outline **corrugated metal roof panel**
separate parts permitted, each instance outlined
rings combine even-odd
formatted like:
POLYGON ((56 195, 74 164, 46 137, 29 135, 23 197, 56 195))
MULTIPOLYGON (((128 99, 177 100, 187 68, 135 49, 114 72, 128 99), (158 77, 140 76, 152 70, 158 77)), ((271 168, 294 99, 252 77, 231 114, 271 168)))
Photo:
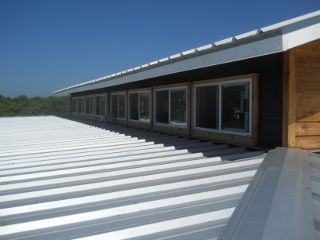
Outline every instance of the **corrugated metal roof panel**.
POLYGON ((112 125, 101 127, 60 118, 50 117, 0 118, 0 207, 0 239, 121 239, 125 238, 138 239, 204 239, 213 238, 219 234, 265 156, 264 152, 240 147, 188 139, 124 127, 112 125))

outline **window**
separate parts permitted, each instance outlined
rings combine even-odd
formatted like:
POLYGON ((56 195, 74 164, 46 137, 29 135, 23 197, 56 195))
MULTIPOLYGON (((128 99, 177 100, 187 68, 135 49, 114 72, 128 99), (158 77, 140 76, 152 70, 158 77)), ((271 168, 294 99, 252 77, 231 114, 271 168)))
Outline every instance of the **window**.
POLYGON ((219 127, 218 123, 219 121, 219 86, 214 85, 212 86, 207 86, 197 87, 196 90, 196 126, 199 127, 205 128, 218 129, 219 127))
POLYGON ((145 121, 150 121, 150 92, 141 92, 140 95, 139 104, 140 102, 139 111, 140 109, 139 115, 140 113, 140 120, 145 121))
POLYGON ((81 98, 78 98, 78 113, 81 113, 82 109, 82 105, 81 98))
POLYGON ((111 103, 112 108, 111 111, 113 115, 115 118, 124 119, 126 118, 126 97, 125 93, 120 93, 118 94, 112 94, 111 99, 112 102, 111 103))
POLYGON ((173 125, 182 127, 186 127, 186 122, 187 117, 186 104, 187 100, 186 93, 186 87, 181 88, 162 89, 156 90, 155 95, 156 101, 156 123, 173 125))
POLYGON ((139 93, 130 93, 129 96, 129 119, 134 120, 139 120, 139 93))
POLYGON ((81 107, 81 110, 80 110, 82 114, 85 114, 85 98, 83 97, 78 100, 81 101, 81 105, 80 103, 81 107))
POLYGON ((249 114, 250 110, 249 97, 250 93, 249 88, 249 82, 244 82, 242 83, 238 83, 222 84, 222 93, 221 100, 222 98, 221 109, 221 121, 222 125, 220 129, 240 132, 249 132, 249 114))
POLYGON ((239 80, 221 82, 217 82, 209 84, 201 84, 195 85, 195 105, 196 109, 195 120, 195 128, 203 128, 215 131, 223 132, 226 131, 236 134, 243 134, 248 135, 251 131, 250 127, 251 117, 251 106, 252 102, 251 93, 251 79, 243 79, 239 80))
POLYGON ((77 98, 73 98, 72 101, 72 112, 74 113, 78 113, 78 99, 77 98))
POLYGON ((137 92, 129 93, 129 120, 146 121, 146 122, 150 121, 150 91, 144 91, 142 92, 137 92))
POLYGON ((94 113, 94 103, 93 96, 90 96, 86 97, 86 114, 91 115, 95 114, 94 113))
POLYGON ((97 96, 95 97, 96 101, 95 108, 96 106, 96 113, 94 113, 98 116, 105 116, 106 114, 106 96, 104 95, 100 95, 102 96, 97 96))

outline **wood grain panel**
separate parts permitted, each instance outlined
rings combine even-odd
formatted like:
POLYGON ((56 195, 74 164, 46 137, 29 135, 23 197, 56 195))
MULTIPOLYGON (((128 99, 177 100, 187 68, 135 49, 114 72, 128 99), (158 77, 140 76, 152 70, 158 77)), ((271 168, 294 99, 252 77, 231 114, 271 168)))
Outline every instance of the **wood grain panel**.
POLYGON ((319 139, 320 137, 320 122, 299 122, 301 123, 296 123, 296 136, 314 136, 319 135, 319 139))
POLYGON ((320 107, 320 92, 311 92, 307 93, 298 93, 297 100, 297 105, 300 106, 305 106, 313 108, 317 108, 320 107))
POLYGON ((320 147, 320 136, 305 136, 303 137, 298 137, 296 138, 295 147, 299 148, 308 149, 319 149, 320 147))
POLYGON ((305 122, 309 122, 320 121, 320 107, 316 107, 302 106, 298 106, 297 109, 296 114, 297 121, 305 122))
POLYGON ((297 92, 312 92, 316 91, 320 92, 320 51, 308 50, 302 49, 298 49, 297 52, 296 68, 297 92))
POLYGON ((295 130, 296 114, 297 99, 296 88, 296 49, 292 49, 284 53, 284 68, 283 91, 283 122, 282 126, 283 126, 282 138, 283 140, 282 145, 285 147, 294 147, 295 143, 295 136, 296 128, 295 130))
POLYGON ((320 40, 317 40, 313 41, 309 43, 303 45, 298 48, 302 49, 306 49, 319 50, 320 52, 320 40))

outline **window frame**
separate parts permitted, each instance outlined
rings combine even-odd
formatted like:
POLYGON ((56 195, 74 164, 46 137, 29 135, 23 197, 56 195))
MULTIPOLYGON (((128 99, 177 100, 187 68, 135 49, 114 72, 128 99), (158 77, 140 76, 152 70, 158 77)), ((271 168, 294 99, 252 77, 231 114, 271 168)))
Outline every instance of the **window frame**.
POLYGON ((115 119, 122 120, 126 120, 127 118, 127 96, 126 92, 113 92, 115 93, 111 93, 111 102, 110 100, 111 112, 109 113, 113 114, 113 96, 117 95, 117 114, 118 116, 114 116, 115 119), (119 118, 119 95, 124 95, 125 97, 125 114, 124 118, 120 117, 119 118))
POLYGON ((253 118, 252 120, 253 114, 253 79, 250 77, 245 77, 243 78, 239 77, 238 79, 228 80, 224 80, 202 83, 194 83, 193 90, 195 94, 194 93, 193 102, 193 106, 194 110, 193 119, 194 124, 193 125, 193 129, 203 131, 219 133, 236 135, 243 136, 252 136, 252 126, 253 118), (248 131, 246 132, 234 131, 226 130, 222 129, 222 85, 236 83, 246 83, 249 82, 249 116, 248 131), (196 93, 198 87, 204 87, 206 86, 219 86, 218 93, 219 91, 219 95, 218 114, 219 114, 218 119, 218 129, 199 127, 196 126, 197 108, 197 97, 196 93))
POLYGON ((139 90, 135 91, 132 91, 128 92, 128 120, 132 122, 150 123, 151 121, 151 114, 152 116, 151 109, 151 91, 149 90, 139 90), (149 119, 147 120, 141 119, 140 116, 140 106, 141 102, 140 101, 141 93, 149 93, 149 119), (138 120, 130 118, 131 114, 131 104, 130 95, 133 94, 138 94, 138 120))
POLYGON ((188 86, 184 85, 180 86, 170 87, 161 87, 154 89, 154 124, 160 126, 166 126, 178 128, 187 129, 189 124, 188 121, 189 108, 188 105, 188 86), (184 124, 173 124, 171 118, 171 91, 173 90, 184 90, 186 99, 185 100, 186 107, 185 108, 185 118, 186 120, 184 124), (157 104, 156 98, 157 96, 157 92, 160 91, 168 91, 168 119, 168 123, 165 123, 157 122, 156 114, 157 104))

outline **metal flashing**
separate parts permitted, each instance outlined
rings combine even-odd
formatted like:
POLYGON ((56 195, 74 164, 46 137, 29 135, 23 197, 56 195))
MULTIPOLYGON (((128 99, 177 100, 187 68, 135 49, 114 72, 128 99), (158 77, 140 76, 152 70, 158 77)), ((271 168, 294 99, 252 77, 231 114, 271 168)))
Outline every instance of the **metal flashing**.
MULTIPOLYGON (((225 228, 218 238, 221 240, 228 240, 235 239, 239 240, 246 239, 261 239, 265 240, 270 239, 317 239, 318 230, 316 228, 316 220, 320 215, 314 211, 316 202, 312 196, 318 194, 313 184, 312 175, 312 156, 306 151, 298 149, 292 149, 279 148, 270 151, 264 161, 260 166, 251 184, 244 195, 225 228)), ((320 164, 320 158, 318 158, 316 163, 320 164)))
MULTIPOLYGON (((112 86, 123 83, 133 82, 158 76, 175 73, 175 72, 184 71, 236 61, 254 57, 261 56, 278 52, 282 52, 292 48, 320 38, 320 10, 312 13, 289 20, 242 34, 200 47, 186 51, 134 68, 131 70, 124 71, 117 74, 113 74, 96 80, 96 88, 112 86), (276 32, 278 41, 276 41, 272 38, 268 39, 266 37, 262 43, 261 36, 266 34, 273 35, 273 32, 276 32), (140 74, 142 68, 151 73, 145 74, 140 74), (172 67, 172 64, 182 65, 181 68, 172 67), (243 47, 239 47, 239 43, 246 42, 243 47), (189 62, 190 58, 196 58, 196 61, 189 62), (115 78, 123 78, 111 82, 115 78), (164 68, 163 64, 171 65, 164 68), (215 52, 208 60, 207 55, 212 55, 215 52), (199 61, 204 63, 199 65, 199 61), (127 79, 128 73, 130 77, 127 79)), ((93 86, 86 88, 85 86, 90 85, 92 81, 81 84, 68 87, 54 92, 54 94, 63 95, 79 91, 92 90, 93 86)))

